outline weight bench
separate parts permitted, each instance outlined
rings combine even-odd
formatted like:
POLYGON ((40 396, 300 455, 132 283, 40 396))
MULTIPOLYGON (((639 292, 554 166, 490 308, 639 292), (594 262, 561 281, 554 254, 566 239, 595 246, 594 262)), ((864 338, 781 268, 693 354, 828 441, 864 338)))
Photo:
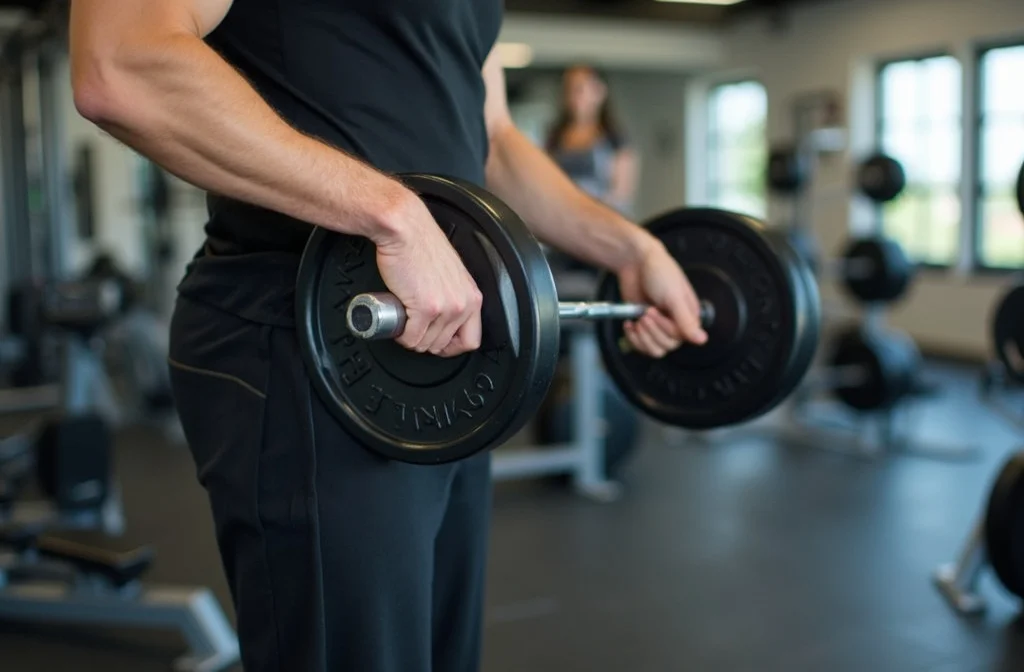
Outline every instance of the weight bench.
POLYGON ((116 627, 169 629, 181 633, 188 647, 188 653, 175 662, 175 669, 184 672, 216 672, 239 662, 239 650, 236 635, 211 591, 206 588, 143 586, 140 581, 154 561, 153 549, 145 547, 125 553, 118 553, 60 539, 42 536, 32 529, 16 528, 0 532, 0 548, 8 548, 6 553, 0 551, 0 619, 46 623, 56 622, 116 627))

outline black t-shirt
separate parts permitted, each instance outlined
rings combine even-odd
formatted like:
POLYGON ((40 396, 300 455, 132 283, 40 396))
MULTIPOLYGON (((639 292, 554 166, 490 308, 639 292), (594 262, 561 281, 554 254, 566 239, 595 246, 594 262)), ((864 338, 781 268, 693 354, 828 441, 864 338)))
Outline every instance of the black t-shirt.
MULTIPOLYGON (((228 14, 206 41, 253 84, 267 102, 295 127, 359 157, 386 172, 423 172, 447 175, 482 184, 488 144, 483 113, 485 92, 481 68, 498 35, 503 13, 503 0, 236 0, 228 14)), ((216 195, 210 195, 207 233, 214 250, 220 253, 302 249, 312 225, 216 195)))

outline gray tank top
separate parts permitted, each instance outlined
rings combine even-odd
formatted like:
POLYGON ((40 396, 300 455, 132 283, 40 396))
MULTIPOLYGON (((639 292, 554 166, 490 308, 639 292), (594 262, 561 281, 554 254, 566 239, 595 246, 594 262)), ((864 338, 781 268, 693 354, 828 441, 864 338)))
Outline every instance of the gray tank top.
POLYGON ((592 196, 606 202, 611 186, 613 163, 618 148, 607 138, 601 138, 591 147, 584 149, 568 149, 556 148, 550 153, 553 159, 579 187, 592 196))

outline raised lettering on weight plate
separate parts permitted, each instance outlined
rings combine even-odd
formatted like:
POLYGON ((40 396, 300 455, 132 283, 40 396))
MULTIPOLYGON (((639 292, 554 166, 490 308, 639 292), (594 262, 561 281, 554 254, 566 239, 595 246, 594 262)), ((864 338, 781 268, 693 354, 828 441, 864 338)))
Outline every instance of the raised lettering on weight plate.
POLYGON ((486 399, 482 394, 476 393, 472 393, 467 389, 463 389, 462 393, 470 407, 475 410, 484 406, 486 399))
POLYGON ((776 304, 775 300, 770 296, 765 295, 758 298, 756 302, 756 313, 763 316, 771 314, 774 311, 776 304))
POLYGON ((747 248, 739 247, 733 252, 733 257, 742 267, 746 267, 748 268, 752 266, 756 263, 756 257, 747 248))
POLYGON ((371 414, 376 415, 379 411, 385 398, 388 396, 379 386, 373 385, 370 388, 371 392, 369 400, 363 407, 364 410, 371 414))
POLYGON ((340 345, 341 347, 346 349, 355 346, 359 341, 347 329, 343 329, 339 334, 331 338, 330 343, 334 346, 340 345))
POLYGON ((728 250, 730 246, 730 242, 728 237, 717 233, 708 232, 706 236, 706 241, 708 249, 713 252, 718 253, 728 250))
POLYGON ((363 408, 367 413, 378 417, 383 416, 379 424, 386 426, 400 427, 406 421, 406 404, 395 401, 394 397, 386 392, 380 386, 372 385, 369 399, 363 408))
POLYGON ((446 402, 443 406, 445 412, 445 416, 448 421, 449 426, 453 424, 457 420, 459 416, 465 417, 471 419, 473 418, 473 414, 470 409, 459 405, 459 401, 457 398, 453 398, 450 403, 446 402))
POLYGON ((362 351, 356 351, 346 358, 338 362, 338 367, 341 379, 345 385, 350 387, 357 382, 366 376, 373 368, 371 363, 365 359, 362 351))
POLYGON ((483 356, 493 363, 497 364, 501 353, 505 348, 505 344, 480 350, 483 356))
POLYGON ((424 428, 431 425, 437 426, 437 409, 435 405, 430 408, 422 407, 414 407, 413 414, 414 425, 417 431, 423 431, 424 428))
POLYGON ((482 392, 489 392, 495 390, 495 383, 487 374, 481 373, 477 375, 477 376, 474 382, 476 389, 482 392))

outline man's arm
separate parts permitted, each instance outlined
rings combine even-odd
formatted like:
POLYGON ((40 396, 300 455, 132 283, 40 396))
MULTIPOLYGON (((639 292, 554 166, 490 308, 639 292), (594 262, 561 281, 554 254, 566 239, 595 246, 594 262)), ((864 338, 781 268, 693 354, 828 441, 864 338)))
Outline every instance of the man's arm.
POLYGON ((202 41, 224 18, 231 6, 231 0, 72 0, 71 29, 71 62, 75 103, 81 113, 127 145, 200 188, 259 205, 326 228, 369 237, 376 245, 378 267, 386 285, 405 305, 408 321, 398 343, 410 349, 442 355, 456 355, 480 346, 480 291, 422 201, 403 185, 340 151, 296 131, 282 120, 232 67, 202 41))
POLYGON ((582 260, 613 271, 619 271, 641 259, 655 239, 610 208, 600 203, 579 189, 549 157, 514 126, 507 105, 503 70, 496 52, 492 51, 483 69, 487 90, 485 112, 490 148, 486 169, 487 186, 522 217, 541 240, 582 260))
POLYGON ((295 130, 280 118, 237 71, 202 41, 227 15, 233 0, 72 0, 70 53, 75 104, 82 115, 118 139, 189 182, 201 188, 281 212, 313 224, 385 240, 413 206, 408 203, 411 193, 393 180, 361 162, 295 130))
POLYGON ((682 270, 660 241, 613 210, 588 196, 574 184, 548 156, 515 128, 507 105, 503 69, 493 50, 483 68, 487 90, 485 110, 490 147, 486 168, 488 187, 522 217, 540 239, 580 259, 616 272, 623 300, 649 303, 653 308, 637 321, 624 323, 625 334, 635 347, 652 356, 660 357, 678 347, 683 339, 695 343, 705 343, 708 337, 700 325, 698 300, 682 270))

